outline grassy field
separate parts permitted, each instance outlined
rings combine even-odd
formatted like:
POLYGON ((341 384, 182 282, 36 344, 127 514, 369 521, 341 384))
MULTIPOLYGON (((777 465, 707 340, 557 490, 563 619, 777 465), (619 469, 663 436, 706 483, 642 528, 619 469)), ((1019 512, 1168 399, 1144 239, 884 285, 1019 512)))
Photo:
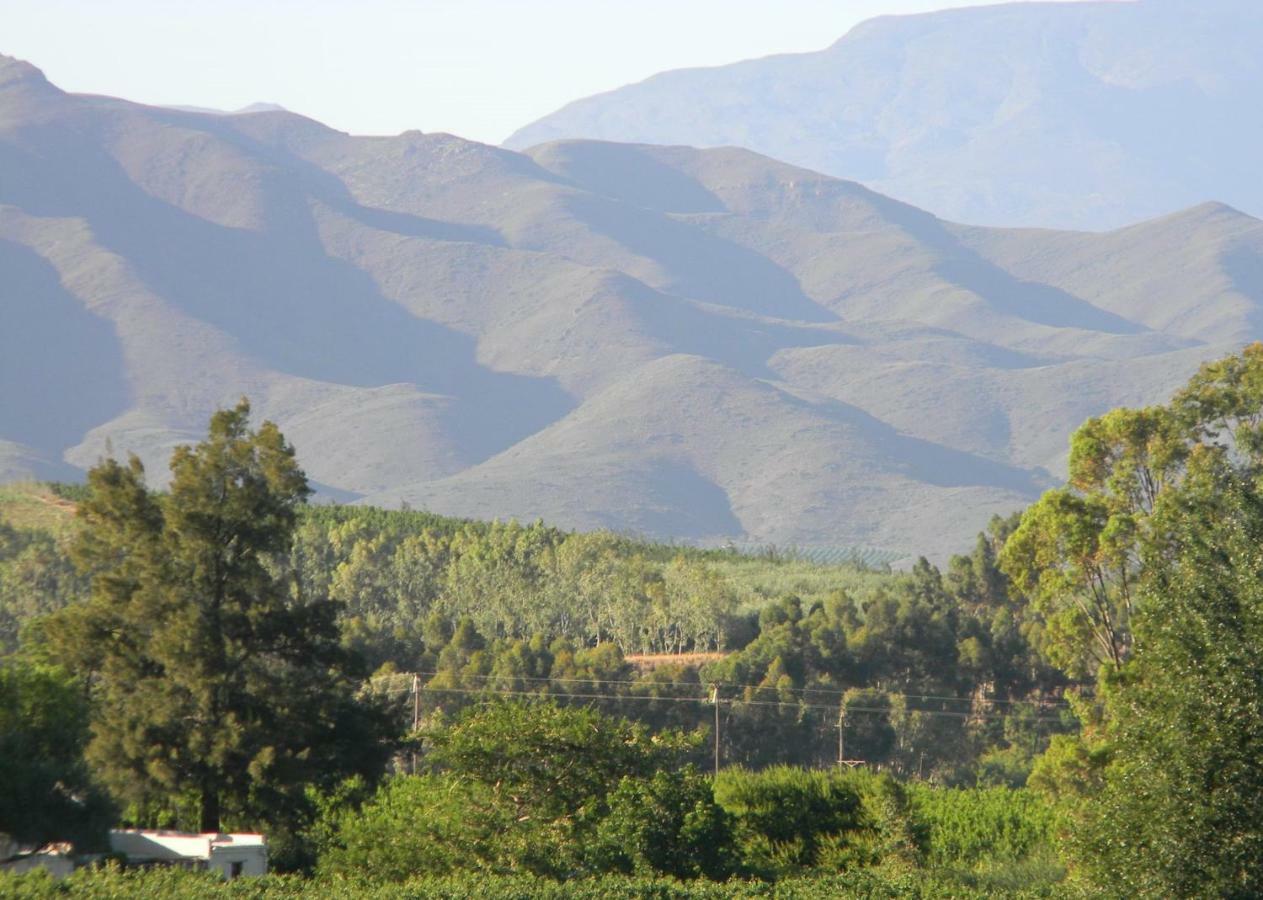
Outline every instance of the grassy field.
POLYGON ((806 559, 771 559, 754 556, 745 557, 733 554, 709 559, 708 564, 742 596, 743 613, 761 609, 771 599, 788 595, 795 595, 805 600, 820 599, 839 589, 857 595, 866 595, 892 577, 884 570, 860 568, 852 564, 823 565, 806 559))
POLYGON ((15 528, 36 528, 59 533, 69 526, 74 514, 74 504, 60 496, 48 484, 27 482, 0 484, 0 520, 15 528))
MULTIPOLYGON (((741 596, 741 612, 755 612, 772 599, 792 594, 808 601, 820 599, 840 589, 856 595, 865 595, 892 577, 883 562, 866 562, 852 555, 829 562, 815 554, 783 553, 753 553, 742 551, 702 550, 665 543, 645 542, 638 548, 651 557, 667 561, 675 554, 699 557, 741 596)), ((57 533, 63 532, 73 520, 74 503, 59 494, 54 485, 32 482, 0 483, 0 521, 13 527, 45 529, 57 533)), ((422 513, 400 513, 384 510, 376 515, 389 517, 410 516, 417 518, 414 528, 437 527, 442 530, 464 524, 459 520, 447 520, 422 513)), ((333 506, 313 509, 312 515, 321 519, 373 516, 375 511, 354 507, 333 506)))

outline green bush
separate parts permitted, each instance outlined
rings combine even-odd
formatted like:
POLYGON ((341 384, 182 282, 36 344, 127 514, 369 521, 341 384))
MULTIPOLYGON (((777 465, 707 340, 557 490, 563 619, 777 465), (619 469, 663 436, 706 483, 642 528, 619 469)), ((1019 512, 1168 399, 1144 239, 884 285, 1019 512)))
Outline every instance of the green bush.
POLYGON ((947 865, 974 864, 984 860, 1017 861, 1051 844, 1054 809, 1029 790, 1000 787, 967 789, 937 789, 921 783, 908 787, 916 817, 928 828, 929 861, 933 864, 947 865))
POLYGON ((889 774, 860 769, 846 773, 847 780, 858 794, 861 801, 863 830, 840 857, 838 845, 832 845, 821 863, 833 868, 849 867, 857 864, 882 865, 898 869, 908 869, 922 862, 926 841, 926 826, 915 817, 906 787, 889 774))
POLYGON ((424 732, 429 767, 485 784, 514 804, 517 813, 555 817, 569 814, 593 798, 604 798, 626 776, 645 777, 661 770, 678 768, 702 737, 669 730, 656 733, 620 717, 607 716, 594 709, 560 706, 549 700, 527 702, 491 702, 466 710, 453 721, 441 721, 424 732))
POLYGON ((671 731, 651 733, 644 727, 594 711, 539 702, 513 704, 498 702, 467 709, 452 721, 441 720, 424 730, 427 775, 396 777, 360 808, 337 815, 334 827, 317 829, 330 836, 318 865, 322 875, 363 875, 374 880, 401 881, 420 875, 441 875, 460 870, 530 873, 554 877, 570 877, 594 870, 661 871, 683 876, 727 874, 728 822, 712 800, 709 783, 681 767, 682 757, 698 738, 671 731), (636 824, 636 815, 652 815, 652 822, 636 824), (703 848, 713 855, 703 859, 696 854, 703 848))
POLYGON ((366 877, 376 881, 400 882, 419 875, 442 875, 463 868, 494 867, 496 853, 493 844, 502 829, 511 827, 513 822, 494 808, 485 788, 470 782, 442 776, 408 776, 391 779, 361 809, 344 813, 339 819, 334 833, 320 855, 318 870, 322 877, 366 877))
POLYGON ((715 802, 711 781, 689 766, 678 772, 658 772, 651 778, 624 778, 609 799, 609 811, 598 827, 594 864, 596 870, 643 874, 663 874, 681 878, 705 877, 722 880, 736 870, 731 816, 715 802))
POLYGON ((816 865, 819 851, 826 838, 835 847, 838 840, 861 829, 863 825, 860 796, 844 773, 779 766, 756 772, 738 768, 721 771, 715 783, 715 800, 734 818, 745 865, 756 874, 773 876, 816 865))

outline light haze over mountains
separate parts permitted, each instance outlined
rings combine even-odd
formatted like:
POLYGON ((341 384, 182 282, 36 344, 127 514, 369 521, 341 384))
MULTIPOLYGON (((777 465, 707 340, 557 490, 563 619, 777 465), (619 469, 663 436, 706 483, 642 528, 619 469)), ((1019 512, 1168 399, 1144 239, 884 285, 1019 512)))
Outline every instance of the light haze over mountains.
POLYGON ((610 527, 681 539, 866 546, 938 556, 961 549, 991 515, 1018 509, 1063 475, 1067 434, 1090 413, 1163 399, 1201 362, 1263 335, 1263 222, 1214 202, 1103 235, 959 226, 856 185, 738 149, 699 150, 578 141, 549 143, 519 153, 436 134, 354 138, 292 113, 202 114, 63 93, 30 64, 0 57, 0 477, 72 477, 108 452, 138 452, 159 482, 172 446, 201 438, 209 412, 246 395, 294 441, 307 472, 331 496, 480 517, 540 518, 568 528, 610 527))
POLYGON ((1263 181, 1257 174, 1263 139, 1263 5, 1256 0, 1134 0, 1123 2, 1009 4, 870 20, 821 52, 768 57, 714 68, 677 70, 604 94, 582 99, 514 133, 505 146, 519 149, 550 140, 579 138, 699 146, 743 146, 787 162, 846 178, 954 220, 978 224, 1098 229, 1115 228, 1214 198, 1256 215, 1263 214, 1263 181))

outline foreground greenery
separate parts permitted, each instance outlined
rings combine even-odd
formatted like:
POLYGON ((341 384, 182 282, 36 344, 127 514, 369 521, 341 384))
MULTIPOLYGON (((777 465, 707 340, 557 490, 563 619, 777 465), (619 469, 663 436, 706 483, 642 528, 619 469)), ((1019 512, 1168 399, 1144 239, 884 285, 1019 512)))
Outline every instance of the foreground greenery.
POLYGON ((97 786, 82 754, 89 740, 89 707, 78 684, 61 669, 47 666, 0 665, 0 807, 0 832, 18 843, 38 846, 57 841, 69 841, 86 851, 104 850, 104 833, 113 820, 113 809, 97 786))
POLYGON ((170 869, 140 870, 84 870, 61 884, 41 875, 7 879, 0 875, 0 884, 14 900, 39 900, 67 896, 98 900, 141 896, 158 900, 237 898, 267 900, 298 897, 327 900, 463 900, 472 896, 493 900, 718 900, 722 898, 776 898, 780 900, 832 900, 836 898, 942 898, 946 900, 978 900, 999 896, 1018 898, 1077 897, 1080 893, 1042 882, 1023 870, 983 875, 956 872, 897 869, 794 878, 774 883, 736 880, 727 882, 686 881, 657 877, 609 875, 561 882, 534 876, 469 873, 437 877, 417 877, 402 883, 377 883, 354 880, 314 880, 293 876, 273 876, 226 882, 216 876, 170 869))
MULTIPOLYGON (((102 463, 84 491, 63 491, 80 509, 74 524, 32 523, 29 503, 0 530, 0 635, 11 655, 1 664, 0 829, 29 841, 66 836, 86 848, 111 814, 137 824, 255 824, 278 836, 274 858, 309 878, 257 881, 258 892, 402 896, 541 896, 961 896, 1073 894, 1130 897, 1259 897, 1263 892, 1263 344, 1202 369, 1168 406, 1115 411, 1085 424, 1071 439, 1070 481, 1013 519, 999 521, 944 572, 921 560, 908 574, 803 572, 800 562, 655 546, 607 534, 573 535, 536 525, 466 523, 415 512, 303 507, 307 485, 275 427, 248 429, 248 406, 217 415, 206 443, 176 453, 170 492, 149 492, 137 464, 102 463), (711 652, 663 666, 630 658, 635 651, 711 652), (835 764, 842 753, 868 764, 855 772, 835 764), (725 768, 707 774, 716 746, 725 768)), ((65 891, 173 895, 242 891, 181 874, 99 872, 77 875, 65 891)), ((0 891, 41 897, 63 890, 38 876, 0 881, 0 891)))
POLYGON ((1056 657, 1069 668, 1097 668, 1098 691, 1093 703, 1080 703, 1085 726, 1078 734, 1059 737, 1037 766, 1031 782, 1059 803, 1063 851, 1077 878, 1119 896, 1255 897, 1263 893, 1263 734, 1263 590, 1263 345, 1255 344, 1237 356, 1206 365, 1166 407, 1115 411, 1084 425, 1072 440, 1071 485, 1048 494, 1027 512, 1005 550, 1005 567, 1034 598, 1033 604, 1057 632, 1056 657))
MULTIPOLYGON (((713 780, 684 761, 701 734, 651 732, 642 725, 544 700, 470 707, 451 720, 433 721, 420 736, 423 768, 416 774, 394 776, 374 790, 358 778, 313 799, 322 812, 304 835, 318 857, 314 879, 251 882, 261 893, 326 895, 439 896, 476 888, 497 896, 770 896, 907 895, 986 896, 1020 886, 1032 896, 1046 895, 1059 883, 1063 871, 1049 855, 1051 811, 1022 790, 909 789, 888 775, 857 770, 725 769, 713 780)), ((0 889, 15 896, 49 896, 63 890, 87 896, 113 896, 130 888, 149 896, 214 896, 220 889, 204 879, 158 871, 140 875, 109 870, 79 875, 61 887, 37 875, 0 879, 0 889)))

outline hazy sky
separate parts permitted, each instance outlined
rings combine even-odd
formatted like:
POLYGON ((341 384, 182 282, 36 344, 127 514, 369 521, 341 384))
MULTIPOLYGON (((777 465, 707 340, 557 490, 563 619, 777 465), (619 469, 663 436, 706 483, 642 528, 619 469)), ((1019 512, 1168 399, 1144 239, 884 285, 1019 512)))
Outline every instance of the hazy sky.
POLYGON ((233 110, 257 101, 274 102, 340 129, 358 133, 396 133, 404 130, 445 131, 492 143, 572 99, 620 86, 669 68, 718 64, 771 53, 821 49, 867 17, 978 4, 973 0, 212 0, 0 0, 0 52, 30 60, 66 90, 107 94, 154 104, 188 104, 233 110))

